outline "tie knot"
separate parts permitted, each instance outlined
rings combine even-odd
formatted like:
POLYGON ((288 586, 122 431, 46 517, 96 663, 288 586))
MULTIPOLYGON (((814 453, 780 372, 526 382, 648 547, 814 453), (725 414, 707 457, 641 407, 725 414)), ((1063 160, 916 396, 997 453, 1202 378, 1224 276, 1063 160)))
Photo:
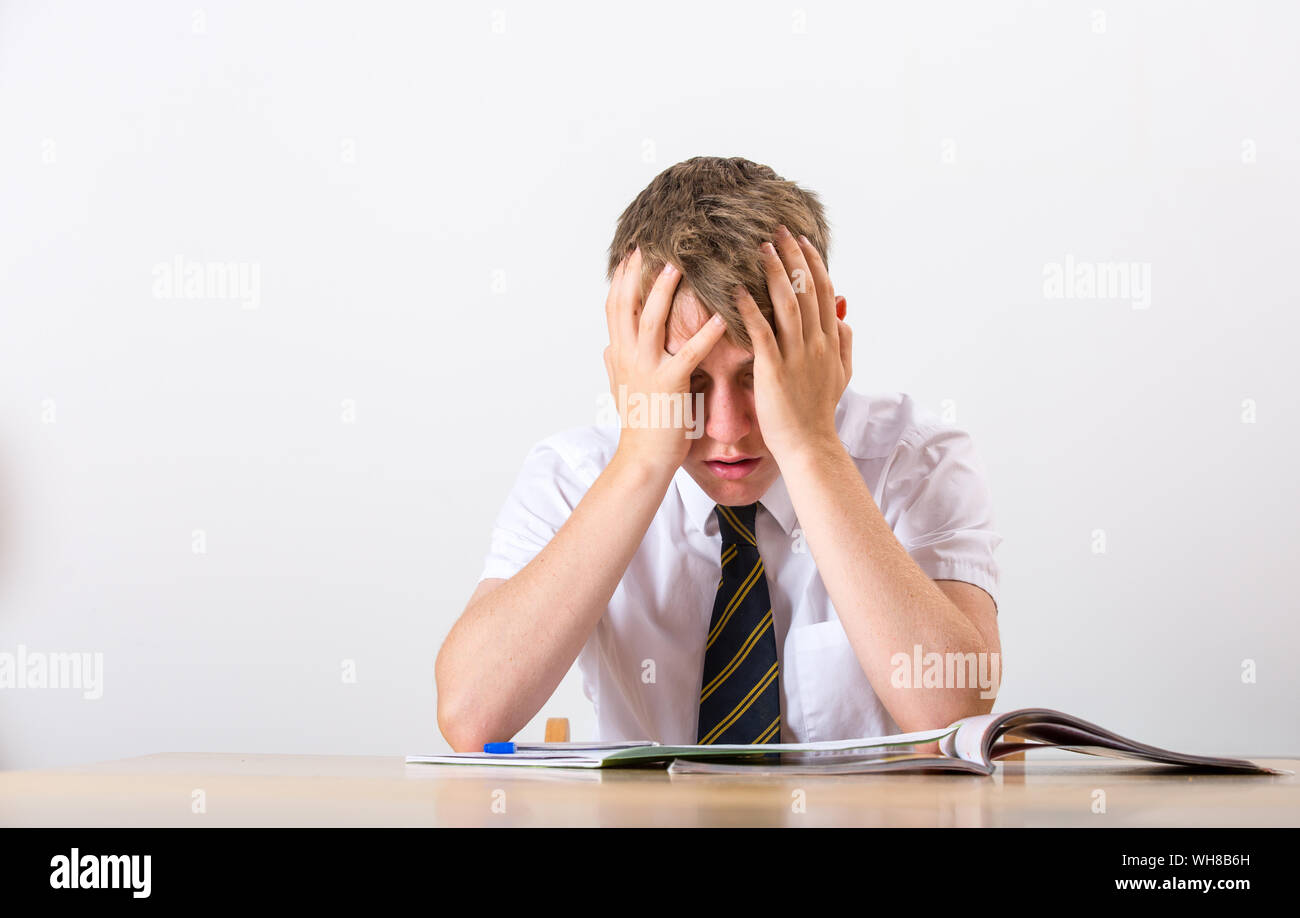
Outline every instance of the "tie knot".
POLYGON ((715 505, 724 546, 741 542, 756 546, 755 522, 758 502, 749 505, 733 507, 715 505))

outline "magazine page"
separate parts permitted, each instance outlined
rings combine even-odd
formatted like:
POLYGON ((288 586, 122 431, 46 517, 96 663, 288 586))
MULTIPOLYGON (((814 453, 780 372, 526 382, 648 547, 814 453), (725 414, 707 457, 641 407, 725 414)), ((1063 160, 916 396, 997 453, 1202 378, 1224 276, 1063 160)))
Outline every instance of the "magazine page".
POLYGON ((1055 710, 1029 708, 998 714, 981 715, 961 721, 955 733, 940 745, 944 752, 967 761, 988 765, 998 758, 1038 746, 1066 749, 1086 754, 1125 758, 1211 771, 1269 774, 1283 773, 1246 760, 1179 753, 1131 740, 1077 717, 1055 710), (998 743, 999 738, 1012 731, 1027 743, 998 743))
POLYGON ((987 714, 963 719, 956 724, 957 729, 940 742, 940 749, 944 755, 961 760, 988 770, 992 770, 992 763, 986 752, 987 744, 986 740, 994 724, 1009 715, 987 714))
POLYGON ((866 752, 851 750, 837 752, 775 753, 770 756, 749 756, 719 759, 674 759, 668 770, 670 774, 743 774, 760 776, 811 775, 851 775, 873 773, 904 772, 915 773, 956 771, 983 774, 987 773, 983 767, 947 756, 890 749, 866 752))
POLYGON ((807 743, 726 744, 669 746, 646 742, 605 744, 561 747, 520 744, 514 753, 451 753, 432 755, 410 755, 406 757, 407 764, 463 764, 517 766, 599 768, 644 766, 678 758, 712 758, 732 756, 764 756, 776 753, 810 753, 907 748, 940 740, 957 728, 947 727, 932 730, 887 736, 811 742, 807 743))

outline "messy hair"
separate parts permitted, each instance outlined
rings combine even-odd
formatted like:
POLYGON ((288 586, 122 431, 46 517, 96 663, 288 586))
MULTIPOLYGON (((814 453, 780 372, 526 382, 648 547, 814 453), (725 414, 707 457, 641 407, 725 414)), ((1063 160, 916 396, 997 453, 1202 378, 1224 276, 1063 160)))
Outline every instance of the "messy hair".
POLYGON ((738 157, 696 156, 665 169, 642 190, 620 216, 608 259, 607 281, 611 281, 619 263, 639 245, 642 257, 641 295, 644 300, 667 260, 683 272, 676 292, 691 291, 707 315, 721 314, 732 340, 747 349, 753 348, 732 295, 735 284, 743 284, 768 322, 774 323, 773 308, 759 254, 762 241, 773 241, 777 224, 784 224, 796 238, 805 234, 827 264, 829 235, 823 207, 817 194, 782 178, 769 167, 738 157))

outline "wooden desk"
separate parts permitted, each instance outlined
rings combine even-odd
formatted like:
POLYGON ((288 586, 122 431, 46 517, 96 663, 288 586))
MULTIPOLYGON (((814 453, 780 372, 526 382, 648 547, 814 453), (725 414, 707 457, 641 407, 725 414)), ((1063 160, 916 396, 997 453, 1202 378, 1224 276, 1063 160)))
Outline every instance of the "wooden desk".
MULTIPOLYGON (((0 772, 0 826, 994 826, 1300 826, 1300 780, 1295 776, 1194 775, 1163 768, 1098 759, 1054 751, 1030 754, 1029 761, 1003 764, 993 777, 958 775, 792 776, 787 778, 666 774, 665 770, 571 771, 460 766, 406 765, 400 757, 262 755, 173 753, 43 771, 0 772), (1093 813, 1094 790, 1105 791, 1106 813, 1093 813), (205 813, 191 812, 196 790, 202 791, 205 813), (801 790, 806 810, 796 811, 801 790)), ((1261 759, 1266 764, 1300 773, 1299 759, 1261 759)))

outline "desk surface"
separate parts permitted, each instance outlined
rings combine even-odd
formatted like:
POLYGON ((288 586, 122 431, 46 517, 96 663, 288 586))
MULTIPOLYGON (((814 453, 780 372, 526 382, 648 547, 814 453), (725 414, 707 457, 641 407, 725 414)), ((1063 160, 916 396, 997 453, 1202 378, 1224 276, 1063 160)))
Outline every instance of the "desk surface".
MULTIPOLYGON (((778 777, 667 774, 664 770, 594 771, 463 766, 408 765, 399 757, 170 753, 53 770, 0 772, 0 826, 988 826, 1300 826, 1300 779, 1297 775, 1255 776, 1192 774, 1168 768, 1107 760, 1054 751, 1032 754, 1027 762, 1002 763, 992 777, 954 774, 778 777), (1105 813, 1093 812, 1098 790, 1104 792, 1105 813), (199 800, 206 812, 192 811, 199 800)), ((1274 768, 1300 772, 1300 759, 1255 759, 1274 768)))

